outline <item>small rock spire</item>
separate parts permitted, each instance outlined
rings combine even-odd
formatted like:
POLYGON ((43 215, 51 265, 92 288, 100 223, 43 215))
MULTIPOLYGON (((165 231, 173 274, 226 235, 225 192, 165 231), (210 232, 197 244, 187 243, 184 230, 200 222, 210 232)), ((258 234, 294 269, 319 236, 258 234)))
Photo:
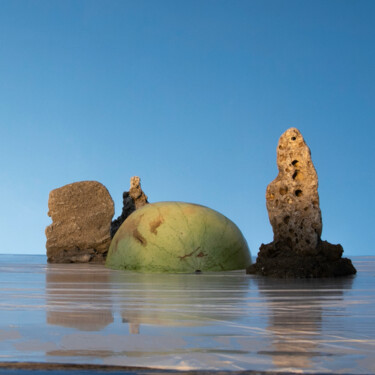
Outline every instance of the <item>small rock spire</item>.
POLYGON ((141 207, 149 203, 148 198, 144 193, 141 187, 141 179, 137 176, 133 176, 130 180, 130 187, 129 191, 125 191, 123 194, 123 205, 122 214, 116 219, 111 223, 111 238, 113 238, 115 234, 121 225, 130 214, 141 207))
POLYGON ((141 181, 140 177, 136 176, 132 176, 130 180, 130 185, 129 194, 130 196, 133 200, 135 205, 135 209, 137 209, 143 206, 148 203, 148 198, 144 193, 141 188, 141 181))

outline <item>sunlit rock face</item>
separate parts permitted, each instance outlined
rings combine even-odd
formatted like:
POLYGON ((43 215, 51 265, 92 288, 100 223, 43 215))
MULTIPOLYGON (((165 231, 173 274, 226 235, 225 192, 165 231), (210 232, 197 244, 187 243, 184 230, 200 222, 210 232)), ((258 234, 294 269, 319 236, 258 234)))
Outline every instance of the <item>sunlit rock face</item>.
POLYGON ((280 138, 277 148, 277 163, 279 172, 277 177, 268 186, 266 192, 266 203, 270 222, 273 228, 274 240, 269 244, 261 246, 256 263, 247 269, 248 273, 279 277, 295 277, 300 278, 341 276, 353 274, 357 272, 349 259, 342 258, 343 250, 341 245, 334 245, 321 240, 322 222, 318 191, 318 177, 311 158, 310 150, 298 129, 290 127, 280 138))
POLYGON ((46 245, 48 261, 54 263, 79 263, 92 262, 103 263, 107 254, 111 240, 110 233, 111 220, 114 214, 114 203, 107 189, 101 183, 94 181, 83 181, 66 185, 50 192, 48 204, 49 210, 48 214, 52 219, 52 224, 46 228, 46 234, 47 240, 46 245))
POLYGON ((289 247, 298 253, 316 253, 322 230, 322 223, 318 192, 318 179, 317 174, 311 159, 310 149, 306 144, 300 132, 295 128, 290 128, 280 138, 277 149, 277 162, 279 173, 275 180, 268 185, 266 192, 266 203, 270 222, 272 226, 274 235, 274 242, 285 241, 289 247))
POLYGON ((243 269, 250 265, 251 261, 249 249, 243 235, 235 224, 223 215, 209 208, 194 204, 178 202, 160 202, 147 205, 133 212, 120 227, 113 239, 109 250, 106 265, 110 268, 151 272, 173 272, 182 273, 212 271, 221 271, 243 269))

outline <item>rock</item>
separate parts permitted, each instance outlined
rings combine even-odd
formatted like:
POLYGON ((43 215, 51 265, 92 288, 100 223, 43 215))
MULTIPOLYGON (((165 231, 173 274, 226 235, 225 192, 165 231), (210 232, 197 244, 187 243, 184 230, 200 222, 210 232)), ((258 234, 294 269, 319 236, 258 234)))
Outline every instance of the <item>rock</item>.
POLYGON ((265 245, 261 245, 256 263, 247 269, 248 273, 258 274, 277 277, 297 277, 295 278, 341 276, 357 273, 349 259, 341 258, 343 251, 341 245, 334 245, 321 240, 322 222, 318 191, 318 177, 311 158, 310 150, 298 129, 290 127, 280 138, 277 149, 277 162, 279 173, 275 180, 268 185, 266 192, 266 204, 274 235, 274 239, 272 243, 265 245))
POLYGON ((135 212, 125 220, 112 240, 106 263, 109 268, 154 272, 167 272, 186 273, 210 271, 220 271, 244 269, 251 263, 249 248, 242 234, 236 225, 223 215, 209 208, 199 205, 180 202, 160 202, 146 205, 135 212))
POLYGON ((268 185, 266 192, 266 203, 270 222, 273 228, 274 238, 274 242, 286 241, 293 250, 298 253, 316 253, 317 246, 322 232, 322 223, 318 192, 318 179, 317 174, 311 159, 310 151, 299 131, 294 128, 290 128, 280 138, 277 150, 277 162, 279 173, 275 180, 268 185))
POLYGON ((136 176, 132 176, 130 182, 130 188, 129 192, 123 192, 123 205, 122 214, 115 220, 111 224, 111 237, 113 238, 115 234, 121 225, 129 215, 137 209, 147 204, 148 204, 148 198, 141 189, 140 178, 136 176))
POLYGON ((48 214, 52 219, 52 224, 46 228, 47 243, 46 243, 48 262, 57 263, 83 263, 90 262, 103 263, 107 254, 111 240, 110 233, 111 220, 114 214, 114 203, 107 189, 101 183, 94 181, 83 181, 66 185, 50 192, 48 204, 49 210, 48 214))

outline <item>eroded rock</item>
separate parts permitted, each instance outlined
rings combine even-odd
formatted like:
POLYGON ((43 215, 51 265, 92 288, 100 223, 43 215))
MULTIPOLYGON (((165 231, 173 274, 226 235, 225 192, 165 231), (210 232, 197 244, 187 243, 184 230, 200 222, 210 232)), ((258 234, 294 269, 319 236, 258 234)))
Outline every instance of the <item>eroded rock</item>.
POLYGON ((266 245, 262 244, 258 255, 257 262, 248 268, 247 272, 278 277, 320 277, 341 276, 357 272, 349 259, 341 258, 343 251, 341 245, 334 245, 321 240, 322 222, 318 191, 318 177, 311 158, 310 150, 298 129, 290 127, 280 138, 277 149, 277 162, 279 173, 275 180, 268 185, 266 192, 266 203, 270 222, 273 228, 274 238, 273 242, 266 245))
POLYGON ((132 176, 130 182, 130 188, 128 192, 123 192, 123 205, 122 214, 116 219, 111 223, 111 237, 113 238, 118 229, 128 216, 137 209, 149 203, 148 198, 144 193, 141 187, 140 178, 136 176, 132 176))
POLYGON ((83 263, 90 262, 103 263, 107 254, 111 240, 110 233, 111 220, 114 214, 114 203, 107 189, 101 183, 94 181, 83 181, 66 185, 50 192, 48 204, 49 210, 48 215, 52 220, 52 224, 46 228, 47 243, 46 244, 48 261, 54 263, 83 263))
POLYGON ((299 131, 294 128, 290 128, 280 138, 277 150, 277 162, 279 173, 275 180, 268 185, 266 192, 266 203, 270 222, 273 228, 274 238, 274 242, 286 241, 293 250, 298 253, 316 253, 317 246, 322 232, 322 223, 318 192, 318 179, 316 171, 312 162, 310 150, 299 131))

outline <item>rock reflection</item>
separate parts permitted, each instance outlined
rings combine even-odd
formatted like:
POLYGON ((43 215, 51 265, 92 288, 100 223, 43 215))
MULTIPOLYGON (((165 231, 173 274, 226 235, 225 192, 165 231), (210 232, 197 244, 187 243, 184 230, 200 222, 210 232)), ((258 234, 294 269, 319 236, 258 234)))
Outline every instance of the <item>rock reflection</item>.
POLYGON ((47 322, 49 324, 74 328, 84 331, 100 331, 108 325, 113 322, 113 317, 111 307, 109 280, 109 271, 102 266, 73 264, 68 265, 49 265, 47 266, 46 277, 47 322))
POLYGON ((317 358, 328 355, 319 344, 323 338, 323 326, 325 320, 330 318, 329 310, 337 310, 337 305, 343 305, 343 293, 352 287, 353 278, 325 279, 316 279, 280 280, 260 278, 253 279, 258 285, 260 294, 266 297, 268 310, 269 322, 267 329, 271 336, 272 347, 260 354, 270 355, 275 366, 279 368, 288 368, 305 369, 315 367, 317 358))
POLYGON ((116 298, 120 307, 122 321, 129 324, 129 333, 135 334, 140 333, 140 327, 145 324, 167 326, 198 326, 207 324, 207 320, 233 320, 243 315, 246 308, 245 302, 250 280, 243 272, 232 272, 209 274, 148 274, 124 272, 111 274, 112 293, 116 298))

